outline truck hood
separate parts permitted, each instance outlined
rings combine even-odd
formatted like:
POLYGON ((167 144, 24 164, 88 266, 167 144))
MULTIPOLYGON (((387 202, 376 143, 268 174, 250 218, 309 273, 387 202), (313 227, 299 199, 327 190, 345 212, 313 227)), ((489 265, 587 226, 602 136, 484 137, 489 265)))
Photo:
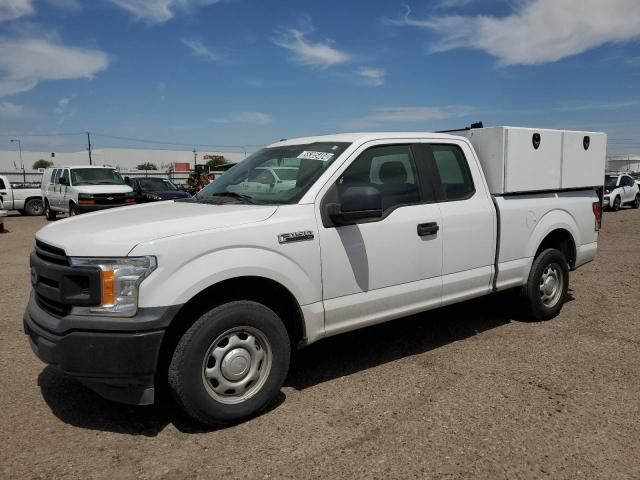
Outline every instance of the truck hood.
POLYGON ((69 218, 51 223, 36 233, 36 239, 63 249, 70 256, 125 256, 138 244, 171 236, 206 230, 227 228, 266 220, 277 210, 276 206, 233 204, 214 205, 191 202, 180 202, 166 201, 116 208, 69 218))

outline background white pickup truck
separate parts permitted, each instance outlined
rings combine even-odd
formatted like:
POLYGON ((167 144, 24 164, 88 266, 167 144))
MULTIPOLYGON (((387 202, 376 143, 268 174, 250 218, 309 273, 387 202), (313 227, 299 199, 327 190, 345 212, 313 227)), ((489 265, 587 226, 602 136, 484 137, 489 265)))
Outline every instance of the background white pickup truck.
POLYGON ((41 195, 39 187, 29 188, 17 183, 11 184, 6 176, 0 176, 0 193, 6 210, 17 210, 24 214, 31 215, 42 215, 44 211, 41 195))
POLYGON ((274 400, 286 376, 292 347, 305 345, 329 336, 513 287, 521 290, 523 308, 532 319, 541 320, 556 316, 564 303, 570 271, 592 260, 596 253, 602 203, 595 190, 602 185, 607 136, 600 134, 500 127, 459 132, 468 138, 438 133, 375 133, 343 134, 281 141, 257 152, 188 200, 139 205, 56 222, 39 231, 31 260, 33 291, 23 322, 37 356, 73 375, 109 399, 142 404, 154 402, 155 388, 166 384, 179 404, 196 420, 209 424, 234 422, 254 414, 274 400), (296 168, 296 179, 285 187, 261 174, 267 166, 296 168))

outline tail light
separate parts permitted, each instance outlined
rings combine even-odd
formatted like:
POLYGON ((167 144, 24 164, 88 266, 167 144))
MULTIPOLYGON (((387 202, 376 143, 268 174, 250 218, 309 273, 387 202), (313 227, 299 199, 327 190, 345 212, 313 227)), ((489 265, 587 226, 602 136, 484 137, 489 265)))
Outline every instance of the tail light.
POLYGON ((592 204, 592 208, 595 219, 595 230, 598 231, 600 230, 602 222, 602 206, 600 202, 599 201, 597 202, 593 202, 592 204))

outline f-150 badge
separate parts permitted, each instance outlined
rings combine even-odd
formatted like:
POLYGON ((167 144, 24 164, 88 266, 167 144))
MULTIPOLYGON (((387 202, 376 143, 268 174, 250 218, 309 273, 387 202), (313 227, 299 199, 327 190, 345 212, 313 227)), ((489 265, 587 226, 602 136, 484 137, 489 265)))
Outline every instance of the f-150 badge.
POLYGON ((314 235, 312 231, 299 231, 297 232, 286 233, 278 235, 278 240, 280 244, 300 241, 310 240, 314 240, 314 235))

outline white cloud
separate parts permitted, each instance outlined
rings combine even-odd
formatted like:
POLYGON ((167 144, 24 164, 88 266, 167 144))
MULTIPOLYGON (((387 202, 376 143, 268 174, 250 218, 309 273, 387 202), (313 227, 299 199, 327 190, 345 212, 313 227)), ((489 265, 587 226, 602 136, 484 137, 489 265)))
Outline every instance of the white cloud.
POLYGON ((239 112, 230 116, 230 120, 235 122, 248 124, 255 125, 266 125, 272 122, 272 118, 268 114, 260 112, 252 111, 248 111, 246 112, 239 112))
POLYGON ((332 42, 328 41, 322 42, 313 42, 307 39, 307 35, 313 32, 313 28, 309 16, 303 16, 301 20, 305 24, 305 29, 290 29, 283 33, 278 38, 272 39, 275 44, 292 52, 294 60, 302 64, 325 68, 346 62, 350 60, 350 55, 332 46, 332 42))
POLYGON ((364 85, 375 86, 380 86, 384 84, 386 72, 383 69, 366 67, 360 67, 357 74, 361 77, 361 81, 364 85))
POLYGON ((152 23, 162 23, 167 21, 175 16, 175 10, 189 11, 194 8, 211 5, 219 2, 221 0, 110 0, 116 5, 124 9, 135 16, 138 19, 142 19, 152 23))
POLYGON ((68 106, 71 99, 69 97, 65 97, 60 99, 57 103, 55 110, 54 108, 54 113, 61 115, 65 113, 67 106, 68 106))
POLYGON ((7 101, 2 101, 0 104, 0 118, 23 118, 31 115, 31 111, 23 106, 7 101))
POLYGON ((367 128, 378 127, 383 125, 400 123, 405 124, 416 124, 442 120, 452 118, 457 118, 464 117, 470 114, 474 111, 474 107, 463 105, 448 105, 439 107, 420 106, 404 107, 390 107, 378 108, 371 110, 369 114, 359 119, 353 120, 348 123, 348 128, 367 128))
POLYGON ((24 16, 29 15, 34 13, 33 0, 0 0, 0 21, 9 21, 17 19, 24 16))
POLYGON ((107 67, 109 62, 108 56, 103 52, 58 44, 46 39, 0 39, 0 93, 0 97, 27 91, 33 88, 41 81, 83 78, 90 78, 107 67))
POLYGON ((433 52, 441 52, 461 48, 477 49, 497 57, 502 65, 535 65, 556 61, 569 56, 578 54, 611 42, 622 42, 640 37, 640 2, 636 0, 531 0, 517 3, 513 14, 505 17, 479 16, 443 16, 420 20, 412 19, 409 8, 402 19, 386 20, 386 23, 399 26, 412 26, 427 29, 439 35, 440 39, 429 48, 433 52))
POLYGON ((209 61, 214 61, 219 60, 220 56, 214 51, 202 43, 201 41, 193 39, 183 39, 180 41, 192 51, 192 55, 196 56, 201 57, 209 61))

